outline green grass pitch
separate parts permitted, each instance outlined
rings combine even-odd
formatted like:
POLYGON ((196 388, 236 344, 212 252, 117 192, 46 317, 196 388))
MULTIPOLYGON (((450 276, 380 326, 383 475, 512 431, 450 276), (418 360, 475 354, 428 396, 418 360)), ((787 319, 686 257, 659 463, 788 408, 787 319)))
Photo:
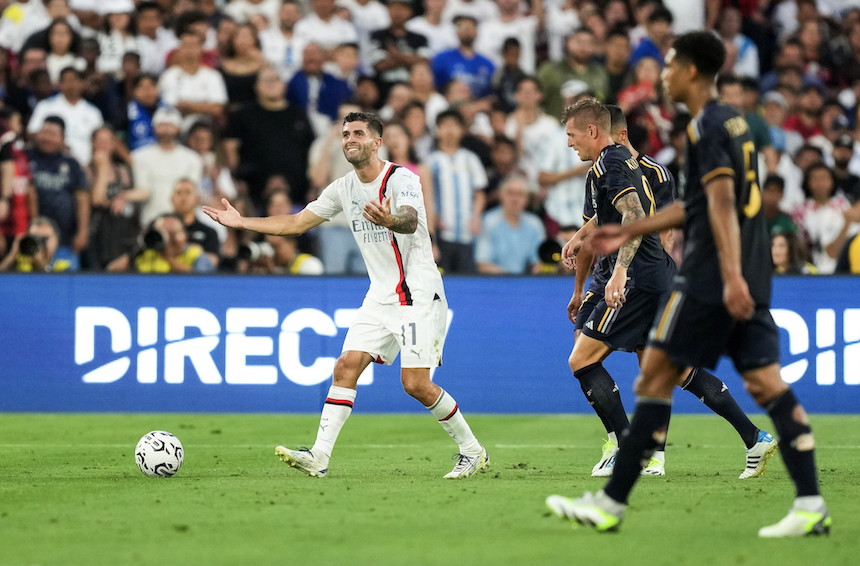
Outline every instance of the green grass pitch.
MULTIPOLYGON (((127 564, 230 565, 600 565, 735 565, 824 566, 860 564, 860 458, 860 417, 813 416, 821 483, 835 523, 830 537, 794 540, 759 540, 756 529, 784 517, 794 494, 781 460, 775 458, 763 478, 740 481, 744 450, 732 428, 714 416, 673 416, 666 478, 641 477, 619 534, 600 534, 562 522, 548 513, 542 501, 551 493, 574 495, 601 488, 603 481, 588 476, 601 448, 601 426, 595 416, 466 416, 491 455, 491 470, 465 481, 442 480, 456 446, 428 415, 352 416, 341 434, 328 478, 304 477, 276 460, 274 446, 312 444, 318 423, 317 415, 58 415, 0 414, 0 565, 123 565, 127 564), (170 430, 180 438, 187 452, 184 466, 173 479, 145 478, 134 465, 133 450, 138 438, 152 429, 170 430)), ((754 420, 767 429, 771 423, 759 414, 754 420)))

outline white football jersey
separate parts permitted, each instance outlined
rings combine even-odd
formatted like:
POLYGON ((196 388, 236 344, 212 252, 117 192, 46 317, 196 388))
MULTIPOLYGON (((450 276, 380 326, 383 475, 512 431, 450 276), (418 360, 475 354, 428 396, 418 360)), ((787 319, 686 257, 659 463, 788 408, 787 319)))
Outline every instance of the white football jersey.
POLYGON ((383 169, 378 177, 369 183, 362 183, 354 170, 331 183, 320 195, 318 199, 308 204, 307 209, 322 218, 329 220, 342 211, 345 215, 367 266, 371 283, 367 296, 382 304, 396 304, 401 305, 428 304, 436 297, 445 298, 441 276, 434 261, 421 185, 419 177, 404 167, 385 161, 383 169), (396 233, 384 227, 375 224, 363 217, 363 208, 371 201, 382 203, 391 196, 391 214, 397 214, 402 206, 410 206, 418 212, 418 227, 413 234, 396 233))

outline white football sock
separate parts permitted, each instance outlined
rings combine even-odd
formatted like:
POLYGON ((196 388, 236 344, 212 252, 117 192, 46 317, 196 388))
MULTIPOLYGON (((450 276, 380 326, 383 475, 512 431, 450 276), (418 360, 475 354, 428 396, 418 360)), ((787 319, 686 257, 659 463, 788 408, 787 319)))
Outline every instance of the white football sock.
POLYGON ((471 457, 479 456, 483 452, 483 448, 477 440, 459 409, 455 400, 443 389, 436 401, 428 409, 444 429, 458 445, 461 454, 471 457))
POLYGON ((319 428, 316 440, 310 452, 324 464, 328 463, 336 441, 341 429, 351 413, 356 395, 356 390, 332 385, 329 390, 321 415, 319 428))
POLYGON ((609 440, 615 444, 618 444, 617 432, 609 432, 608 435, 608 440, 609 440))

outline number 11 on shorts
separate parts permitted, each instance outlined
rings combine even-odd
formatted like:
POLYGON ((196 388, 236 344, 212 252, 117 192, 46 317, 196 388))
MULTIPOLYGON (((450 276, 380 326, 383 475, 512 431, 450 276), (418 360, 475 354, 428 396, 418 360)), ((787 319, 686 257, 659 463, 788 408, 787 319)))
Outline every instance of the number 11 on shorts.
MULTIPOLYGON (((411 336, 412 338, 411 345, 416 345, 416 327, 415 323, 409 323, 408 325, 411 329, 411 336)), ((402 325, 401 328, 402 345, 404 346, 407 345, 406 338, 406 325, 402 325)))

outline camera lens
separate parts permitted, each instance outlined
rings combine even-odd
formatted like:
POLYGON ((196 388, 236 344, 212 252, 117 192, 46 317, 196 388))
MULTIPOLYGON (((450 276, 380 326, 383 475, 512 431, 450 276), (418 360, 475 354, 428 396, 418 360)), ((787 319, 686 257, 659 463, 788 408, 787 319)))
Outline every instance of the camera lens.
POLYGON ((162 251, 165 247, 165 241, 161 232, 155 229, 151 229, 145 233, 143 239, 144 247, 147 249, 151 249, 157 251, 162 251))
POLYGON ((19 244, 20 252, 24 255, 30 257, 34 256, 38 251, 40 247, 40 243, 36 237, 30 234, 23 236, 19 244))

